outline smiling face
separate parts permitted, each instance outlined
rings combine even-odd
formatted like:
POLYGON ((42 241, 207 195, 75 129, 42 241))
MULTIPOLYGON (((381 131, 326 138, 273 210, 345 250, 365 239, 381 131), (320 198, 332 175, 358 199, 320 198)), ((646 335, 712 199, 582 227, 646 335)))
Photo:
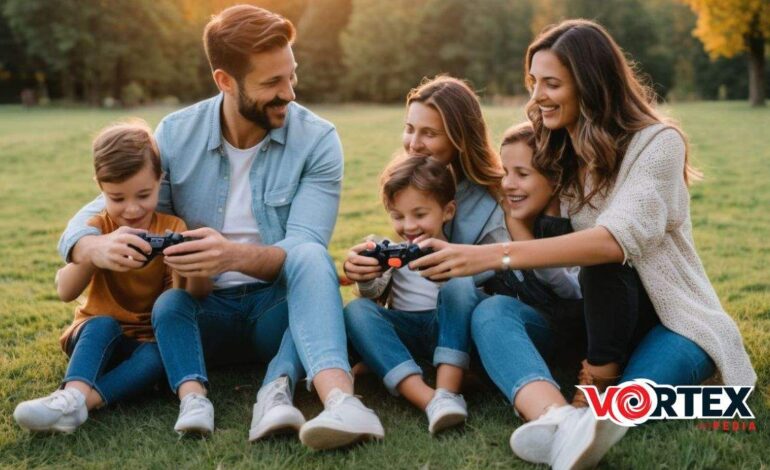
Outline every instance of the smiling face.
POLYGON ((259 53, 253 54, 250 59, 251 67, 249 72, 241 80, 235 80, 236 86, 232 92, 236 101, 239 114, 245 119, 265 130, 269 130, 283 126, 287 115, 288 104, 296 98, 294 91, 297 82, 295 61, 291 47, 287 46, 259 53))
POLYGON ((554 53, 549 50, 545 49, 537 52, 533 55, 528 77, 532 87, 531 100, 538 105, 543 121, 544 126, 552 130, 566 128, 569 133, 573 133, 578 122, 579 110, 579 105, 576 85, 570 71, 565 67, 554 53))
POLYGON ((414 101, 408 107, 405 125, 402 137, 405 151, 411 156, 429 156, 445 165, 449 165, 456 157, 458 153, 449 138, 440 114, 436 109, 421 102, 414 101))
POLYGON ((141 229, 148 229, 152 219, 152 215, 157 205, 160 186, 160 182, 150 164, 146 164, 140 171, 123 182, 116 183, 101 182, 100 186, 105 197, 106 212, 118 225, 141 229))
POLYGON ((553 196, 553 187, 547 178, 533 168, 532 163, 532 150, 525 142, 515 142, 503 146, 501 150, 501 157, 505 173, 502 183, 504 195, 504 205, 511 217, 529 222, 533 220, 546 209, 553 196))
POLYGON ((452 219, 455 212, 455 202, 451 201, 442 208, 436 198, 425 192, 410 186, 395 194, 393 199, 387 208, 395 231, 401 238, 410 242, 419 236, 425 234, 433 238, 444 238, 442 229, 444 223, 452 219))

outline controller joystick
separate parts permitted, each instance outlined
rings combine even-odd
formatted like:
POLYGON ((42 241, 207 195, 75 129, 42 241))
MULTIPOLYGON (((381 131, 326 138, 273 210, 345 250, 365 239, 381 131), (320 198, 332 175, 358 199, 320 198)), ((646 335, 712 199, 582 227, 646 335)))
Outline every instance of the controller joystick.
POLYGON ((406 243, 392 244, 388 239, 378 243, 371 242, 374 246, 361 252, 361 255, 377 259, 381 267, 385 270, 390 268, 394 268, 398 269, 419 258, 433 252, 432 248, 420 249, 419 245, 406 243))
POLYGON ((142 233, 137 234, 138 237, 149 243, 152 249, 151 253, 148 255, 141 251, 138 247, 131 245, 130 246, 147 257, 145 265, 157 256, 162 254, 163 250, 171 246, 179 244, 184 242, 193 240, 193 238, 188 237, 184 237, 179 233, 174 232, 170 230, 166 230, 165 234, 161 235, 160 234, 142 233))

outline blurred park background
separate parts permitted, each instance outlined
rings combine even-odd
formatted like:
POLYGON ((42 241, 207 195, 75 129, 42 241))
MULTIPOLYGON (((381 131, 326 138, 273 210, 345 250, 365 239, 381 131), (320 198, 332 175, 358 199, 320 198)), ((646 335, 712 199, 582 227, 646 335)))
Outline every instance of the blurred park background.
MULTIPOLYGON (((500 103, 513 96, 524 95, 522 62, 527 45, 544 26, 565 18, 586 17, 601 22, 650 79, 661 98, 671 101, 738 99, 762 106, 770 77, 765 71, 766 44, 770 36, 770 0, 265 0, 248 2, 282 13, 299 28, 295 51, 299 66, 298 99, 303 102, 398 102, 421 77, 444 73, 467 78, 487 103, 500 103)), ((172 106, 197 100, 216 93, 200 41, 203 27, 213 13, 238 2, 229 0, 0 0, 0 103, 46 104, 53 102, 78 103, 109 107, 161 103, 172 106)))

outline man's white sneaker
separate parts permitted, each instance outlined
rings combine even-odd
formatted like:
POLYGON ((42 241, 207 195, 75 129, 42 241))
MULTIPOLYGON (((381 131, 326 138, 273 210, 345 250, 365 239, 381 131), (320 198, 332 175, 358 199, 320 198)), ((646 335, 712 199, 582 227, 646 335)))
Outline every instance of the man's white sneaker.
POLYGON ((510 446, 515 455, 523 460, 534 463, 545 464, 550 463, 550 457, 555 435, 558 427, 563 425, 565 427, 575 426, 581 415, 578 409, 570 405, 559 406, 550 406, 545 414, 534 420, 524 424, 516 429, 510 437, 510 446))
POLYGON ((384 439, 384 430, 379 419, 371 409, 365 407, 358 398, 335 388, 329 394, 325 402, 325 409, 315 418, 307 422, 301 427, 299 436, 302 443, 315 450, 322 450, 338 448, 373 439, 384 439))
POLYGON ((249 441, 253 442, 262 438, 281 433, 292 432, 297 433, 305 422, 304 417, 298 408, 293 407, 288 377, 281 377, 261 387, 257 395, 257 400, 253 408, 253 416, 249 434, 249 441))
POLYGON ((464 423, 467 418, 467 405, 462 395, 456 394, 441 388, 437 388, 434 396, 425 408, 429 423, 429 433, 435 434, 444 430, 458 425, 464 423))
POLYGON ((180 412, 176 423, 174 429, 178 434, 188 433, 209 434, 213 432, 214 428, 214 409, 212 404, 206 396, 196 393, 189 393, 182 398, 180 405, 180 412))
POLYGON ((84 396, 79 390, 71 388, 57 390, 48 396, 37 399, 21 402, 14 411, 14 418, 20 427, 33 431, 55 431, 68 433, 72 432, 87 420, 88 414, 84 396))
POLYGON ((554 470, 574 470, 587 469, 595 467, 608 450, 623 437, 628 430, 628 427, 619 426, 609 420, 598 420, 589 408, 578 410, 579 418, 568 426, 566 421, 559 425, 555 434, 551 452, 550 463, 554 470))

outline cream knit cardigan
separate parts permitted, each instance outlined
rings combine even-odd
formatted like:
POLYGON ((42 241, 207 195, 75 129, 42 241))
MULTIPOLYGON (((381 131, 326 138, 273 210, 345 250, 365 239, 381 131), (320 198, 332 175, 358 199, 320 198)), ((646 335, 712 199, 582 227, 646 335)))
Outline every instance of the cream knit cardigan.
MULTIPOLYGON (((575 230, 587 229, 598 225, 607 228, 620 245, 624 253, 624 262, 635 267, 663 325, 695 342, 713 359, 725 385, 755 385, 756 376, 736 324, 723 309, 695 250, 689 208, 689 193, 683 177, 685 148, 684 140, 677 131, 662 124, 656 124, 643 129, 634 136, 623 159, 615 182, 605 197, 599 195, 577 213, 570 211, 572 223, 575 230)), ((568 202, 563 202, 563 210, 572 208, 568 202)), ((665 360, 666 351, 661 351, 661 360, 665 360)))

